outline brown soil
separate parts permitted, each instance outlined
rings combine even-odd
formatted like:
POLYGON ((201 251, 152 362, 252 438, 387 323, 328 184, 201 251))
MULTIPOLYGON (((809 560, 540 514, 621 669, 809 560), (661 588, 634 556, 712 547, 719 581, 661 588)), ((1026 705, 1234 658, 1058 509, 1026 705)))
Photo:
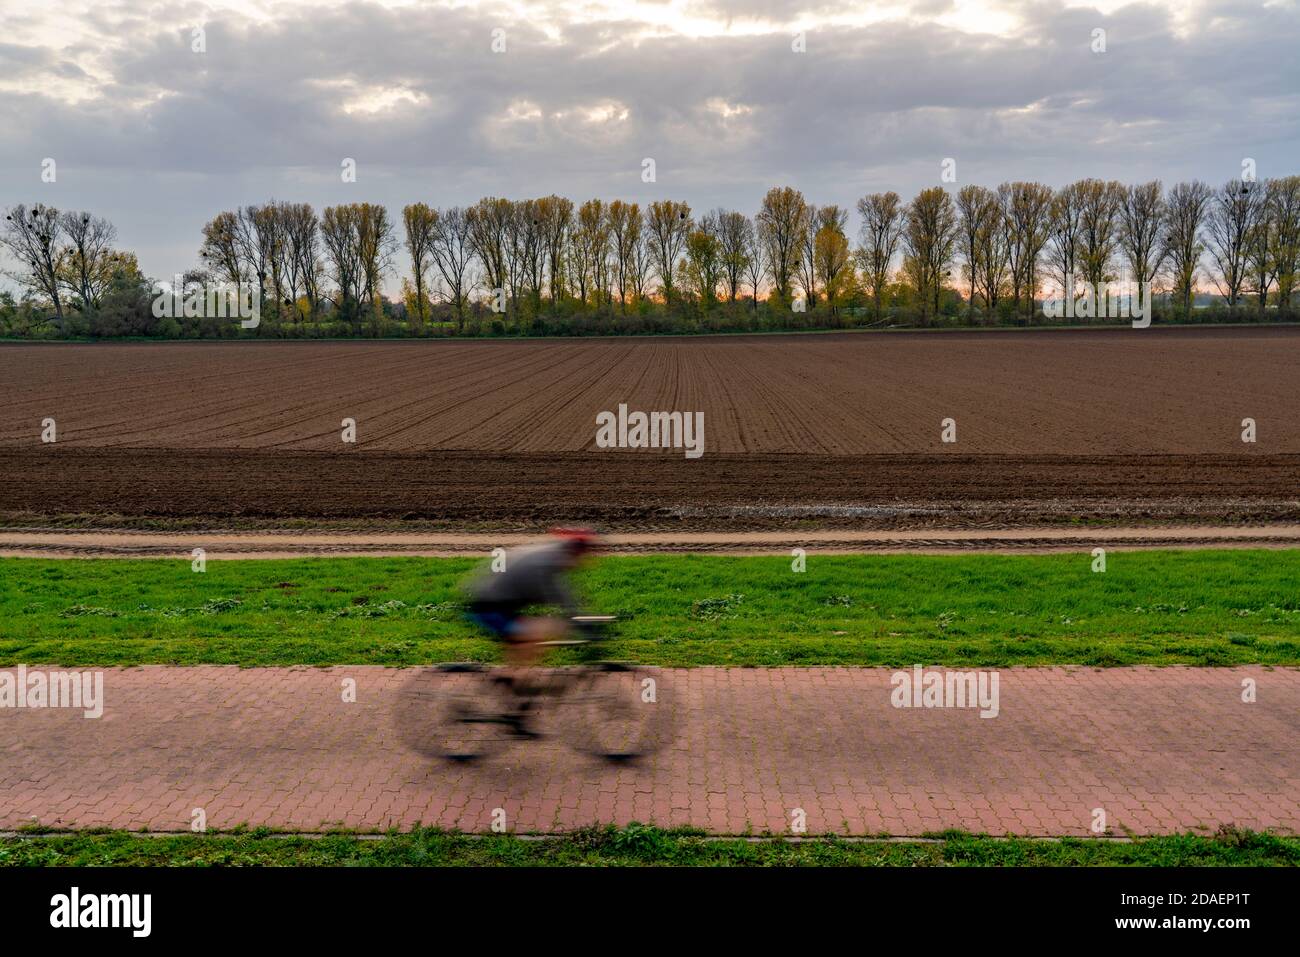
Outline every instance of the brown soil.
POLYGON ((545 455, 465 453, 419 454, 340 454, 236 451, 85 450, 51 447, 38 450, 9 450, 0 461, 0 511, 11 525, 42 524, 39 516, 107 513, 119 516, 204 517, 224 523, 239 518, 429 520, 461 527, 480 525, 532 528, 569 520, 639 528, 921 527, 928 525, 1023 525, 1079 518, 1127 522, 1150 519, 1249 522, 1300 519, 1300 456, 990 457, 926 456, 712 456, 696 461, 632 453, 545 455))
POLYGON ((0 447, 38 446, 41 419, 55 417, 62 447, 410 452, 452 450, 533 453, 594 451, 595 415, 626 401, 630 409, 704 412, 708 455, 745 453, 835 455, 916 453, 1026 455, 1300 453, 1300 327, 722 337, 689 339, 4 345, 0 355, 0 447), (1257 419, 1260 441, 1253 448, 1239 441, 1243 417, 1257 419), (950 416, 958 422, 958 444, 940 443, 940 422, 950 416), (358 444, 345 448, 339 436, 344 417, 356 419, 358 444))
POLYGON ((0 522, 12 528, 73 524, 128 526, 156 519, 218 529, 249 522, 420 523, 443 529, 527 529, 578 520, 637 531, 818 528, 1013 527, 1072 521, 1254 523, 1300 519, 1300 328, 1243 328, 740 337, 703 339, 483 342, 64 344, 0 346, 0 522), (595 415, 621 402, 633 409, 704 411, 707 437, 703 458, 688 461, 680 451, 595 449, 595 415), (338 424, 347 416, 357 420, 358 444, 342 444, 338 424), (58 443, 40 444, 41 419, 58 421, 58 443), (957 445, 939 442, 944 417, 957 419, 957 445), (1258 422, 1258 443, 1240 441, 1242 418, 1258 422))

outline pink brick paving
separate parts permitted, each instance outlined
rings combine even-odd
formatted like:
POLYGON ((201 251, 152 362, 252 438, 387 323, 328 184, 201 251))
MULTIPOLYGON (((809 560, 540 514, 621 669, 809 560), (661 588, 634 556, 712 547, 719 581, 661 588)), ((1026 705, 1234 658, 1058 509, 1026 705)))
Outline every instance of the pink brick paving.
POLYGON ((792 808, 804 808, 809 832, 913 835, 953 828, 997 834, 1088 836, 1093 808, 1104 807, 1113 833, 1163 833, 1226 824, 1300 834, 1300 671, 1289 669, 1003 669, 1000 717, 982 720, 975 711, 893 709, 888 669, 701 669, 666 673, 659 706, 672 704, 678 717, 671 743, 644 767, 607 768, 551 740, 515 745, 484 766, 447 766, 408 752, 390 720, 395 700, 411 672, 368 667, 260 669, 151 667, 105 671, 105 717, 86 721, 78 711, 0 709, 0 829, 28 824, 188 830, 192 808, 204 807, 209 828, 264 825, 292 830, 408 828, 418 824, 485 832, 499 806, 513 831, 560 831, 591 823, 646 821, 665 826, 690 825, 721 833, 787 833, 792 808), (1258 681, 1258 702, 1241 702, 1242 678, 1258 681), (358 703, 341 701, 341 681, 357 680, 358 703))

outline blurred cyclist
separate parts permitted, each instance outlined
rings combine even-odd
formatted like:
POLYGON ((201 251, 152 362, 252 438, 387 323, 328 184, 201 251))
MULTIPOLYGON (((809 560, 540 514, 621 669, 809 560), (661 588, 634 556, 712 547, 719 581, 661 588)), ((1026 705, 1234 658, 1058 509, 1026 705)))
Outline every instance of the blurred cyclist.
POLYGON ((470 619, 504 643, 507 663, 524 667, 535 663, 544 649, 540 643, 560 639, 573 627, 570 619, 579 614, 577 603, 567 581, 568 574, 593 553, 599 544, 598 536, 590 529, 554 529, 545 542, 506 552, 504 570, 484 572, 468 586, 470 601, 468 611, 470 619), (566 617, 522 616, 523 609, 533 605, 548 605, 562 608, 566 617))

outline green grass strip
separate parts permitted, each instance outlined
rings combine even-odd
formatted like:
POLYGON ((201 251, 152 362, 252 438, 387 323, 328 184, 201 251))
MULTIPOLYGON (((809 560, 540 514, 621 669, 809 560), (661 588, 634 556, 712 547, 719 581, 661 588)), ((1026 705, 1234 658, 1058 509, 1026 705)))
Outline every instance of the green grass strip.
MULTIPOLYGON (((667 666, 723 665, 1046 666, 1300 664, 1300 550, 1220 550, 1111 553, 1105 573, 1093 573, 1089 554, 930 556, 809 556, 805 573, 793 572, 788 557, 661 556, 607 557, 584 571, 579 580, 591 609, 623 617, 608 656, 667 666)), ((20 663, 76 666, 234 664, 247 666, 357 664, 406 665, 451 660, 490 660, 497 649, 462 617, 459 585, 478 565, 471 559, 332 558, 328 559, 209 561, 203 573, 192 572, 189 560, 78 560, 0 559, 0 668, 20 663)))
POLYGON ((832 838, 794 843, 780 840, 707 839, 701 835, 634 824, 621 828, 590 828, 550 840, 525 840, 508 834, 479 837, 429 830, 389 834, 371 840, 345 833, 318 837, 277 836, 268 832, 143 837, 121 832, 23 836, 0 839, 0 866, 810 866, 1300 866, 1300 839, 1232 829, 1213 836, 1180 835, 1142 838, 1129 842, 1082 839, 998 839, 959 833, 946 834, 940 841, 858 842, 832 838))

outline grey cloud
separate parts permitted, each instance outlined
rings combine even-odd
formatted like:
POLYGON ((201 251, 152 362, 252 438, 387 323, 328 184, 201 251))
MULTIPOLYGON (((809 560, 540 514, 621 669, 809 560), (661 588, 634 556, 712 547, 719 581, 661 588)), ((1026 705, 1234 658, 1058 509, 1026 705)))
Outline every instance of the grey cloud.
MULTIPOLYGON (((701 209, 723 204, 752 212, 767 186, 786 183, 803 188, 813 201, 850 205, 865 191, 892 187, 904 195, 937 182, 941 159, 955 157, 961 183, 1036 177, 1054 185, 1090 174, 1126 179, 1227 178, 1246 155, 1258 158, 1262 175, 1295 171, 1300 76, 1293 53, 1300 30, 1298 11, 1231 2, 1214 7, 1215 28, 1178 38, 1163 8, 1135 4, 1108 16, 1047 2, 1025 6, 1025 29, 1010 37, 973 36, 919 21, 811 31, 806 54, 791 53, 788 36, 690 38, 677 36, 622 43, 615 23, 569 24, 556 44, 538 26, 501 19, 489 11, 379 8, 362 2, 324 10, 295 9, 265 24, 209 15, 206 54, 190 53, 190 30, 202 8, 174 5, 148 29, 138 15, 99 13, 114 40, 98 52, 93 75, 114 78, 99 98, 70 104, 40 93, 6 95, 0 112, 8 134, 0 146, 0 202, 46 200, 109 214, 148 271, 162 276, 193 264, 200 224, 220 209, 273 196, 324 204, 363 198, 397 207, 406 202, 467 203, 485 194, 681 198, 701 209), (371 115, 343 112, 349 96, 378 89, 410 90, 422 100, 371 115), (44 155, 60 159, 60 182, 41 195, 37 164, 44 155), (581 112, 608 104, 628 112, 623 122, 589 123, 581 112), (359 161, 359 183, 343 186, 337 174, 343 156, 359 161), (1088 41, 1096 25, 1108 30, 1108 53, 1093 54, 1088 41), (641 158, 657 159, 658 183, 640 182, 641 158), (508 53, 490 52, 492 28, 506 28, 508 53), (509 121, 511 105, 533 104, 541 116, 509 121)), ((64 70, 52 52, 0 46, 0 60, 27 72, 64 70)), ((828 6, 713 0, 700 8, 738 15, 828 6)))

